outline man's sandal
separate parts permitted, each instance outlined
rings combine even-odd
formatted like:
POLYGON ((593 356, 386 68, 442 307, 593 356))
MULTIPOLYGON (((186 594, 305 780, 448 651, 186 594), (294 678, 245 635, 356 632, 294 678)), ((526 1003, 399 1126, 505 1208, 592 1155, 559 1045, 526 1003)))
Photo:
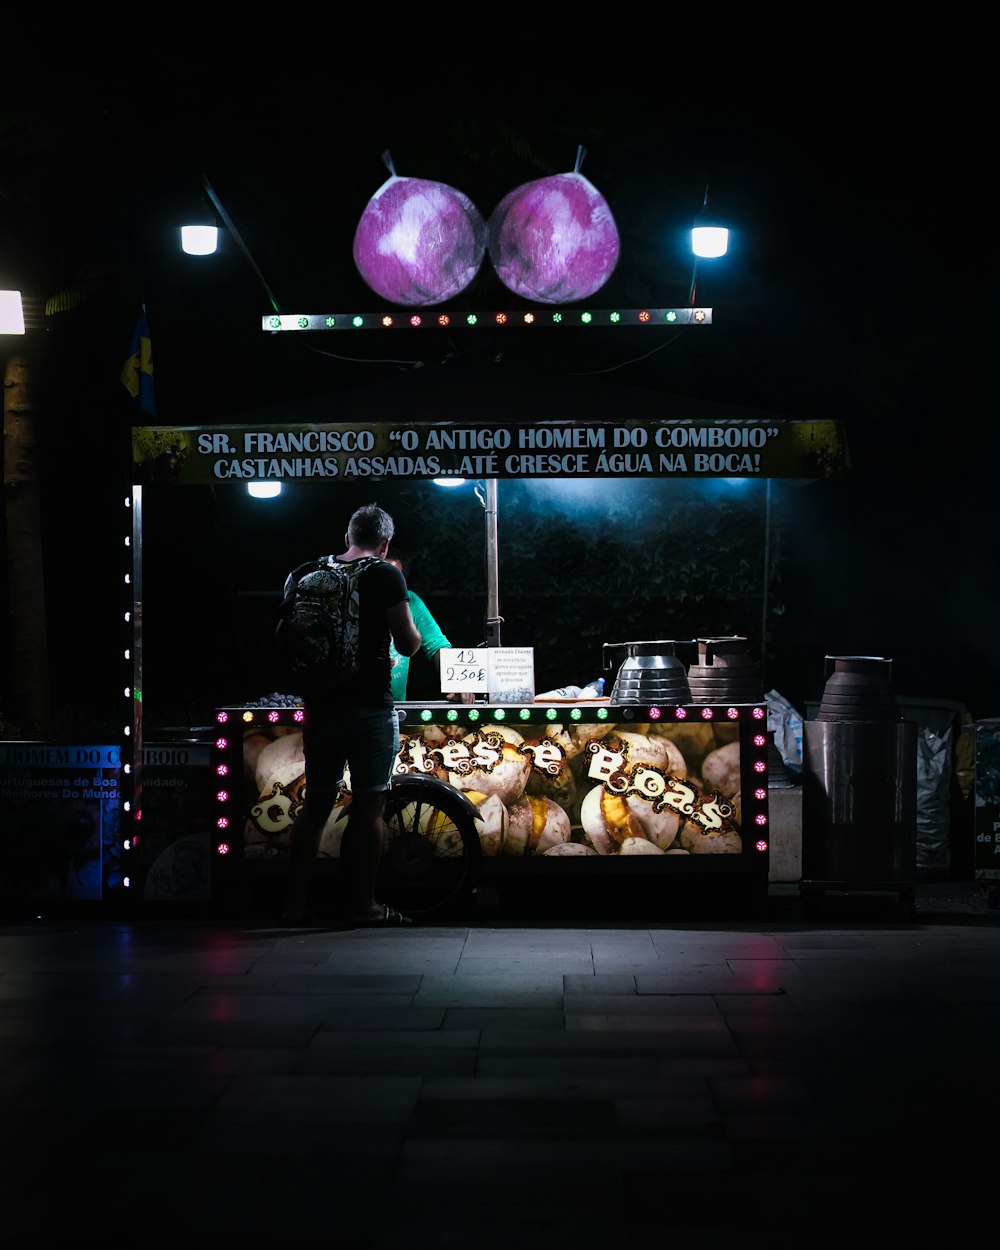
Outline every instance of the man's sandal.
POLYGON ((388 905, 384 905, 384 917, 367 918, 353 921, 353 927, 396 927, 413 925, 414 920, 388 905))

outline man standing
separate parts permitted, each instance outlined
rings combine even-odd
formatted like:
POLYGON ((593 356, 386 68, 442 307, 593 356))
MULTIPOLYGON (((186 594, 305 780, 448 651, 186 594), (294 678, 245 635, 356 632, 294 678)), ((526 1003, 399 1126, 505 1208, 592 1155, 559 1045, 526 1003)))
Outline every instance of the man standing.
POLYGON ((383 815, 386 796, 399 746, 399 726, 390 685, 390 641, 403 656, 412 657, 420 648, 421 636, 412 619, 404 574, 385 560, 394 532, 393 518, 374 503, 358 508, 351 517, 345 537, 346 551, 336 559, 349 564, 371 556, 379 559, 358 574, 359 618, 359 672, 332 695, 317 689, 302 690, 305 716, 303 730, 305 781, 303 805, 291 828, 286 906, 283 918, 289 924, 309 923, 308 884, 324 827, 338 796, 345 768, 350 767, 351 801, 340 853, 345 921, 355 927, 411 924, 412 920, 374 898, 375 883, 384 839, 383 815))

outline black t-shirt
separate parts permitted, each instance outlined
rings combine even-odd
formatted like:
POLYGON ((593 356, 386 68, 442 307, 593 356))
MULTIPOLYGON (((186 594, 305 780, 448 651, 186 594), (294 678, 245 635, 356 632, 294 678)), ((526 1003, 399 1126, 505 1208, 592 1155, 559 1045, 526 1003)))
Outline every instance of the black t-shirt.
POLYGON ((395 566, 383 560, 363 570, 358 579, 360 613, 359 656, 361 671, 338 695, 338 702, 349 702, 359 706, 392 707, 394 703, 390 686, 391 663, 389 655, 390 632, 385 618, 388 608, 407 600, 407 588, 404 576, 395 566))

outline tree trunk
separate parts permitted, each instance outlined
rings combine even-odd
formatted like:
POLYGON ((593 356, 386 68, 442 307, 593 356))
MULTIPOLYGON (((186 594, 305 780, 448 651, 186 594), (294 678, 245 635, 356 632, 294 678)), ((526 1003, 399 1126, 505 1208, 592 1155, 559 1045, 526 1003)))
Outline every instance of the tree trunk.
POLYGON ((45 737, 50 722, 51 710, 42 540, 40 520, 40 490, 37 453, 36 416, 33 405, 33 362, 27 352, 8 357, 4 377, 4 494, 7 540, 8 595, 10 610, 10 662, 11 702, 8 712, 11 719, 29 737, 45 737))

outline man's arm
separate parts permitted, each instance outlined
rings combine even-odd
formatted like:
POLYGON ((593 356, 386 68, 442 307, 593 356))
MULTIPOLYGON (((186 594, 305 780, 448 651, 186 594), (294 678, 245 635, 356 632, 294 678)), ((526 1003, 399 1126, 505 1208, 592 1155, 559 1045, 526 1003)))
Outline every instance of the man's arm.
POLYGON ((421 648, 428 660, 432 661, 442 648, 451 648, 451 643, 443 632, 425 603, 418 595, 410 590, 409 597, 412 618, 422 638, 421 648))
POLYGON ((421 635, 413 620, 408 601, 405 600, 387 609, 387 621, 396 650, 403 656, 412 657, 419 650, 421 643, 421 635))

